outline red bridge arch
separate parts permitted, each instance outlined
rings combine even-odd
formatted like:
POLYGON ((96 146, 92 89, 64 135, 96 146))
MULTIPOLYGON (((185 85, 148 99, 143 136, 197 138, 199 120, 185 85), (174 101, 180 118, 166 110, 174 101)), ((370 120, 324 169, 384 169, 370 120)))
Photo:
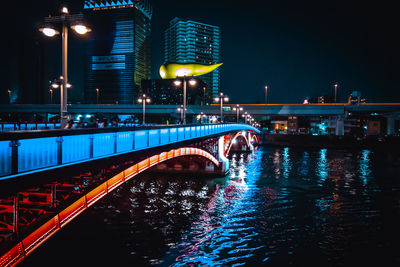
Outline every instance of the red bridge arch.
POLYGON ((26 237, 6 253, 0 257, 0 266, 15 266, 48 239, 93 204, 124 183, 140 173, 164 161, 182 156, 200 156, 209 160, 217 167, 221 164, 219 162, 214 156, 208 152, 199 148, 187 147, 183 147, 151 156, 135 164, 112 177, 81 197, 73 203, 46 222, 33 232, 26 237))

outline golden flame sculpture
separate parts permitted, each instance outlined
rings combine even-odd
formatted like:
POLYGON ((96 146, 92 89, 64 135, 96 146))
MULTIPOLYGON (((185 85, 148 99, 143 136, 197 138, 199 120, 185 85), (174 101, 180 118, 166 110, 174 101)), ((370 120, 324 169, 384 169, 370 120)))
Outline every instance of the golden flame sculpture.
POLYGON ((211 65, 207 65, 192 63, 166 63, 161 66, 159 72, 160 76, 164 79, 174 79, 178 77, 191 76, 199 76, 210 72, 214 70, 223 64, 224 63, 215 64, 211 65))

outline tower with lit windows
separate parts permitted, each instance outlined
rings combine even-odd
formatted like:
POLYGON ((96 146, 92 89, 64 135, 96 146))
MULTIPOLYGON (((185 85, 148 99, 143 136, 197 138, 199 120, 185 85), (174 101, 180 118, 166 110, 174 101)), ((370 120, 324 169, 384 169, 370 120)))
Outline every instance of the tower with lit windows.
POLYGON ((97 94, 99 94, 99 102, 103 104, 115 103, 126 104, 132 104, 139 90, 142 80, 150 78, 151 65, 150 56, 151 21, 152 13, 152 8, 148 0, 86 0, 84 3, 85 19, 89 21, 93 30, 86 46, 86 64, 85 87, 84 91, 86 103, 96 103, 97 99, 97 94))
MULTIPOLYGON (((175 18, 170 21, 169 26, 165 31, 164 42, 164 62, 189 63, 194 63, 207 65, 221 63, 220 48, 220 27, 189 20, 184 20, 179 18, 175 18)), ((209 102, 218 94, 220 85, 220 70, 217 69, 200 77, 207 84, 206 93, 208 101, 209 102)))

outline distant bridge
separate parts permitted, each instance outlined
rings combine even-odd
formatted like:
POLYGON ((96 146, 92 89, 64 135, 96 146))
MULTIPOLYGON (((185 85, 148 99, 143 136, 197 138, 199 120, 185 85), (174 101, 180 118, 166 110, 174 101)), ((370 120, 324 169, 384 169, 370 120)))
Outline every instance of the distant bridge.
MULTIPOLYGON (((400 103, 363 103, 359 105, 343 103, 328 103, 324 104, 240 104, 248 112, 254 116, 273 115, 342 115, 348 112, 354 111, 367 112, 400 112, 400 103)), ((138 114, 142 113, 142 105, 112 104, 70 104, 67 111, 71 114, 93 114, 97 113, 110 114, 138 114)), ((12 104, 10 105, 0 105, 0 112, 8 113, 13 112, 30 113, 34 112, 39 113, 45 113, 58 114, 60 108, 58 104, 46 104, 42 105, 26 104, 12 104)), ((154 115, 170 115, 175 116, 178 114, 177 109, 177 105, 146 105, 146 113, 154 115)), ((187 105, 187 114, 197 115, 202 112, 207 115, 215 115, 219 114, 220 106, 215 104, 209 106, 187 105)), ((224 111, 225 115, 235 116, 236 112, 230 111, 224 111)), ((237 104, 224 104, 224 107, 233 107, 237 104)))

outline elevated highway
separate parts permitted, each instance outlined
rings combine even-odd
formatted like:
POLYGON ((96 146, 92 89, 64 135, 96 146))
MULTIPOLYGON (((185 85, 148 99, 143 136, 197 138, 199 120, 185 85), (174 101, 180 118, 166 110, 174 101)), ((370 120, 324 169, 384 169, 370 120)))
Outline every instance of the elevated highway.
MULTIPOLYGON (((346 111, 379 112, 383 113, 400 112, 400 103, 365 103, 358 105, 343 103, 329 103, 325 104, 240 104, 247 112, 255 116, 270 115, 344 115, 346 111)), ((93 114, 97 113, 110 114, 137 114, 142 113, 142 105, 110 104, 68 104, 68 112, 71 114, 93 114)), ((11 105, 0 105, 0 113, 33 113, 31 112, 41 113, 58 114, 60 110, 60 106, 56 104, 46 104, 42 105, 26 104, 13 104, 11 105)), ((167 114, 177 116, 177 105, 146 105, 146 113, 154 115, 163 115, 167 114)), ((197 115, 201 112, 208 115, 214 115, 219 114, 220 106, 215 104, 209 106, 187 105, 187 114, 197 115)), ((235 115, 231 108, 237 104, 224 104, 224 107, 231 107, 230 111, 225 111, 224 115, 235 115)))

